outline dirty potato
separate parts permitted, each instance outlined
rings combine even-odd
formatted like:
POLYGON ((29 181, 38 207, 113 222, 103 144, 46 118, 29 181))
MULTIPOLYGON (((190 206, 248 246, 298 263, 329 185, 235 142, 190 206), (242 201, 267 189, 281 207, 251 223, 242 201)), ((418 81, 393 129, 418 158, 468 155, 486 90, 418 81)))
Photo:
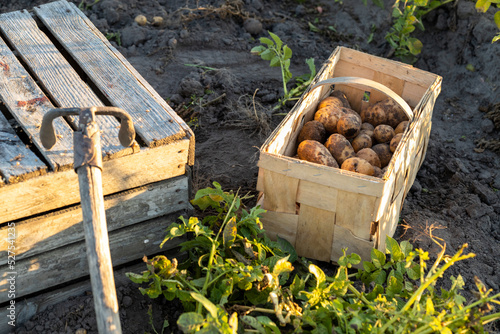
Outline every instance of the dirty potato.
POLYGON ((378 104, 380 103, 376 103, 372 105, 370 105, 361 111, 360 114, 363 123, 364 122, 369 123, 375 127, 386 122, 386 116, 385 111, 381 105, 378 104))
POLYGON ((381 167, 381 162, 379 157, 377 153, 370 148, 364 148, 362 149, 356 153, 356 157, 361 158, 369 162, 372 166, 381 167))
POLYGON ((329 105, 317 110, 314 116, 314 120, 318 121, 322 123, 327 132, 332 133, 337 132, 337 123, 340 118, 343 114, 340 108, 333 105, 329 105))
POLYGON ((376 126, 374 130, 374 136, 375 140, 379 143, 387 143, 391 141, 394 136, 394 129, 390 126, 385 124, 381 124, 381 125, 376 126))
POLYGON ((341 110, 344 114, 348 114, 356 116, 357 117, 361 125, 362 123, 361 116, 354 110, 350 108, 342 107, 341 110))
POLYGON ((321 122, 315 120, 311 120, 313 121, 306 122, 299 133, 298 140, 299 145, 303 140, 314 140, 323 143, 325 142, 327 133, 325 127, 321 122))
POLYGON ((395 134, 403 133, 408 128, 409 122, 410 121, 403 121, 396 126, 395 130, 395 134))
POLYGON ((315 163, 338 168, 339 166, 337 162, 333 157, 327 148, 321 143, 317 141, 311 140, 305 140, 300 143, 297 150, 297 154, 300 159, 315 163))
POLYGON ((328 96, 320 102, 317 108, 317 110, 321 109, 328 106, 341 108, 342 107, 344 106, 342 101, 338 98, 333 96, 328 96))
POLYGON ((384 174, 382 171, 382 169, 378 167, 374 166, 373 165, 374 170, 374 174, 373 176, 375 177, 382 178, 384 174))
POLYGON ((394 128, 398 126, 401 122, 409 120, 406 114, 400 106, 392 99, 388 98, 377 103, 384 109, 386 116, 386 122, 384 122, 394 128))
POLYGON ((362 149, 365 148, 371 148, 372 144, 372 139, 370 135, 366 133, 362 132, 361 132, 352 140, 351 144, 355 152, 357 152, 362 149))
POLYGON ((337 125, 337 132, 345 137, 349 139, 352 138, 356 137, 359 133, 361 127, 361 123, 357 116, 352 114, 345 114, 338 120, 337 125))
POLYGON ((343 136, 339 134, 332 134, 326 141, 325 145, 328 150, 335 159, 340 166, 347 158, 355 157, 355 153, 349 141, 343 136))
POLYGON ((392 152, 391 152, 389 144, 385 143, 381 143, 379 144, 373 145, 371 149, 376 152, 379 157, 381 164, 381 168, 383 168, 388 165, 392 157, 392 152))
POLYGON ((331 95, 332 96, 337 98, 341 100, 343 104, 343 107, 347 108, 351 108, 350 104, 346 96, 342 91, 338 90, 334 90, 331 95))
POLYGON ((403 135, 404 134, 400 133, 396 135, 395 135, 391 141, 390 144, 390 149, 393 154, 396 150, 400 142, 403 135))
POLYGON ((353 158, 346 159, 342 164, 340 169, 347 170, 359 173, 366 175, 373 176, 374 174, 374 169, 372 165, 364 159, 356 157, 351 157, 353 158))

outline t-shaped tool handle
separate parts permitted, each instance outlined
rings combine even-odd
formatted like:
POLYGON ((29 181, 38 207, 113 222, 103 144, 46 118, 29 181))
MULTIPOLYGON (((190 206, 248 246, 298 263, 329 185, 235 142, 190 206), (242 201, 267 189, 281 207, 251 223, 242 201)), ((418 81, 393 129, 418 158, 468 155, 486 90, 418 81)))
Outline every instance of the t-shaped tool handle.
POLYGON ((47 149, 51 149, 56 144, 57 140, 56 134, 52 122, 56 118, 60 116, 81 115, 84 110, 89 110, 96 115, 110 115, 119 118, 121 125, 118 136, 122 146, 127 147, 131 146, 135 138, 135 132, 132 120, 129 114, 122 109, 114 107, 93 107, 89 108, 60 108, 52 109, 43 116, 40 132, 40 138, 43 146, 47 149))

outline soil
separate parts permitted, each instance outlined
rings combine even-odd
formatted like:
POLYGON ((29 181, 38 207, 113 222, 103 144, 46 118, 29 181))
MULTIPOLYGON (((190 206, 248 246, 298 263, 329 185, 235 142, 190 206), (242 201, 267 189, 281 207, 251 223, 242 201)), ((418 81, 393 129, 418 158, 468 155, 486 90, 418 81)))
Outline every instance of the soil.
MULTIPOLYGON (((93 0, 72 0, 77 5, 90 4, 84 12, 104 34, 120 33, 120 46, 114 37, 112 43, 192 127, 196 136, 196 163, 192 172, 195 190, 218 181, 226 190, 256 191, 258 148, 283 116, 270 113, 282 92, 280 68, 270 68, 266 62, 250 54, 250 49, 259 44, 258 39, 272 30, 294 51, 290 69, 294 75, 308 73, 305 59, 313 57, 318 69, 338 45, 389 58, 391 50, 384 37, 391 25, 391 1, 385 0, 386 10, 371 5, 363 6, 362 1, 292 0, 119 0, 101 0, 92 6, 93 0), (139 26, 133 19, 140 14, 145 15, 150 23, 155 15, 164 18, 161 24, 139 26), (309 22, 318 28, 319 32, 312 31, 309 22), (253 100, 259 118, 255 118, 253 100), (370 44, 367 38, 374 33, 370 44)), ((395 234, 399 240, 407 240, 435 255, 440 249, 429 237, 430 233, 446 242, 448 254, 453 254, 463 243, 469 243, 468 251, 476 254, 476 258, 456 264, 449 270, 452 275, 462 275, 466 283, 464 295, 471 299, 475 275, 496 292, 500 292, 500 144, 500 92, 498 88, 500 75, 500 43, 490 44, 497 31, 493 18, 493 10, 485 14, 477 13, 472 1, 458 0, 430 13, 424 20, 426 31, 414 33, 423 42, 423 49, 413 66, 443 76, 442 91, 435 105, 430 140, 426 158, 409 193, 400 216, 402 223, 395 234)), ((16 329, 16 333, 97 333, 92 297, 88 294, 69 299, 38 314, 16 329)), ((174 303, 143 297, 133 283, 117 287, 123 333, 153 332, 147 312, 151 305, 155 328, 160 332, 163 319, 169 320, 170 325, 165 332, 177 331, 175 323, 182 307, 174 303)), ((0 12, 32 8, 50 0, 1 0, 0 12)), ((490 327, 491 332, 500 331, 500 324, 490 327)), ((288 105, 278 113, 286 113, 292 105, 288 105)))

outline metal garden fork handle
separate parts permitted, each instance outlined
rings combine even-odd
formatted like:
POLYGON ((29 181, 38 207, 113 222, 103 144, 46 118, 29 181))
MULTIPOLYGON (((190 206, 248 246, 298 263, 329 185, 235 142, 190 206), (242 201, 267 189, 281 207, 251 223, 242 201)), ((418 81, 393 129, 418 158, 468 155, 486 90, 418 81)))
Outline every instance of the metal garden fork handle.
POLYGON ((52 148, 58 140, 51 122, 57 117, 71 115, 79 115, 79 129, 74 134, 74 167, 78 176, 86 246, 95 309, 99 334, 122 334, 119 316, 118 304, 111 260, 104 205, 101 174, 102 168, 102 158, 99 129, 95 119, 96 115, 110 115, 117 116, 121 121, 119 136, 120 141, 123 146, 129 146, 134 142, 135 132, 131 118, 124 110, 112 107, 94 107, 90 108, 63 108, 50 110, 43 118, 40 132, 40 136, 43 146, 48 149, 52 148))

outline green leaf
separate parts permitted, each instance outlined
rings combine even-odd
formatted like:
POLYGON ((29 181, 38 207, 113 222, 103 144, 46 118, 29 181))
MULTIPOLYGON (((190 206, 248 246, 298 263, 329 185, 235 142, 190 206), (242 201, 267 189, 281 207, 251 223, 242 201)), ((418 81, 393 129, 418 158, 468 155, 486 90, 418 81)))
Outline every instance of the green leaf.
POLYGON ((411 243, 406 240, 405 240, 400 243, 401 252, 402 251, 405 257, 407 257, 413 249, 413 247, 411 243))
POLYGON ((237 232, 236 218, 234 215, 227 223, 223 231, 223 245, 228 248, 232 246, 236 238, 237 232))
POLYGON ((265 44, 269 46, 274 46, 274 42, 270 39, 266 37, 262 37, 258 40, 263 44, 265 44))
POLYGON ((275 54, 272 50, 268 49, 267 49, 260 54, 260 55, 263 60, 268 60, 268 61, 272 60, 275 56, 275 54))
POLYGON ((387 252, 391 255, 391 259, 395 262, 401 261, 404 257, 403 253, 397 241, 391 237, 387 236, 386 241, 386 246, 387 252))
POLYGON ((494 15, 494 21, 497 26, 498 29, 500 29, 500 11, 497 11, 494 15))
POLYGON ((309 267, 309 271, 315 276, 317 283, 316 282, 316 287, 317 287, 326 281, 326 277, 324 272, 317 266, 313 264, 310 264, 309 267))
POLYGON ((266 327, 270 328, 275 334, 280 334, 281 332, 278 327, 271 319, 266 316, 257 316, 256 318, 258 322, 266 327))
POLYGON ((403 283, 396 278, 395 276, 391 276, 388 282, 386 290, 386 294, 390 297, 393 297, 401 292, 403 288, 403 283))
POLYGON ((412 55, 416 55, 420 53, 423 46, 422 42, 416 38, 408 38, 408 48, 410 52, 412 55))
POLYGON ((128 272, 125 274, 132 282, 141 284, 142 283, 149 282, 149 273, 147 272, 141 275, 142 274, 137 274, 129 272, 128 272))
POLYGON ((366 261, 363 261, 363 267, 366 272, 369 273, 375 270, 376 268, 374 264, 370 262, 366 261))
POLYGON ((428 5, 428 1, 430 0, 414 0, 414 4, 421 7, 424 7, 428 5))
POLYGON ((205 320, 203 316, 202 315, 195 312, 189 312, 181 314, 177 322, 178 327, 185 333, 191 333, 196 331, 204 324, 205 320))
POLYGON ((254 328, 258 333, 262 334, 266 334, 266 330, 265 329, 258 320, 254 317, 246 315, 240 317, 240 320, 246 324, 254 328))
POLYGON ((491 4, 491 0, 477 0, 476 5, 475 4, 476 9, 480 12, 486 12, 489 8, 491 4))
POLYGON ((373 0, 373 3, 377 6, 383 9, 384 9, 384 4, 382 0, 373 0))
POLYGON ((403 15, 403 14, 399 8, 398 7, 394 7, 392 12, 392 16, 393 18, 397 18, 403 15))
POLYGON ((313 32, 319 32, 320 30, 314 25, 310 22, 308 22, 309 30, 313 32))
POLYGON ((277 238, 277 242, 280 250, 289 255, 289 259, 288 260, 292 263, 293 263, 297 260, 298 256, 295 249, 291 243, 287 240, 283 238, 281 238, 278 234, 277 238))
POLYGON ((279 37, 275 34, 269 31, 267 32, 269 33, 271 37, 274 41, 276 45, 277 50, 281 50, 281 48, 283 44, 283 43, 279 37))
POLYGON ((283 48, 283 58, 284 60, 291 59, 292 55, 292 51, 286 44, 283 48))
POLYGON ((270 64, 271 67, 276 67, 280 66, 281 62, 281 59, 277 56, 275 56, 275 57, 271 59, 270 64))
POLYGON ((281 274, 290 272, 294 269, 293 268, 291 264, 288 260, 289 256, 287 256, 277 261, 272 271, 273 274, 277 276, 281 275, 281 274))
POLYGON ((290 286, 290 290, 292 294, 292 295, 296 296, 300 293, 299 292, 305 289, 305 280, 300 277, 299 275, 295 275, 292 283, 290 286))
POLYGON ((372 248, 371 253, 371 258, 373 265, 377 268, 381 268, 385 265, 386 261, 386 257, 384 253, 378 250, 379 249, 372 248))
POLYGON ((416 264, 414 264, 407 268, 407 274, 410 279, 414 280, 418 280, 420 277, 420 265, 416 264))
POLYGON ((208 299, 202 295, 198 293, 194 292, 190 292, 191 296, 197 301, 201 303, 210 314, 212 317, 217 318, 217 308, 215 304, 214 304, 208 299))

